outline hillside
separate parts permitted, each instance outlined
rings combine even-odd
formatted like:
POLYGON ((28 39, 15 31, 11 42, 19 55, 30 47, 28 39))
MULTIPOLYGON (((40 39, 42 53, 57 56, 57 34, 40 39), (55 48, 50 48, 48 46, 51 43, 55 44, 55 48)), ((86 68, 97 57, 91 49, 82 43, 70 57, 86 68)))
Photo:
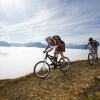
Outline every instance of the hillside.
POLYGON ((19 78, 14 80, 1 80, 0 83, 0 100, 100 100, 100 82, 99 78, 96 77, 99 76, 100 76, 100 65, 90 66, 87 61, 79 61, 77 62, 73 62, 69 71, 64 74, 60 71, 57 69, 51 69, 51 73, 50 76, 46 79, 40 79, 35 76, 36 75, 31 74, 24 77, 19 78))

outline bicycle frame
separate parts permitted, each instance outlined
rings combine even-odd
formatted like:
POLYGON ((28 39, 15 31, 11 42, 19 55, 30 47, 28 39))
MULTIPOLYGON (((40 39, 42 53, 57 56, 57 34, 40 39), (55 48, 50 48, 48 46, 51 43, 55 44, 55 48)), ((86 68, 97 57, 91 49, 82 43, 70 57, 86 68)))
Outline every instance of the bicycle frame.
POLYGON ((98 62, 96 50, 95 49, 91 49, 89 52, 88 57, 89 64, 93 65, 93 64, 98 62))
POLYGON ((49 59, 52 63, 57 62, 57 58, 59 57, 56 57, 52 56, 47 53, 46 52, 45 60, 44 60, 45 62, 48 57, 49 59))
POLYGON ((93 57, 94 60, 97 56, 96 53, 94 49, 93 49, 89 51, 92 55, 93 57))
POLYGON ((96 52, 94 51, 96 50, 92 49, 88 51, 93 54, 96 52))

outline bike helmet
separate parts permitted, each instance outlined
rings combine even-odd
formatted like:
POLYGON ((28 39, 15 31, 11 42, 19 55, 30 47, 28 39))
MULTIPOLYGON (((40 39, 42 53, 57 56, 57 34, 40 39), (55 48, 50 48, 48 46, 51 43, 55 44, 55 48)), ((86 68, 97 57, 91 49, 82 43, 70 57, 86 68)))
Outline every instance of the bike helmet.
POLYGON ((52 39, 50 36, 46 38, 45 41, 48 41, 52 39))
POLYGON ((56 35, 52 37, 53 39, 57 40, 61 40, 61 38, 57 35, 56 35))
POLYGON ((93 41, 93 38, 89 38, 88 41, 93 41))

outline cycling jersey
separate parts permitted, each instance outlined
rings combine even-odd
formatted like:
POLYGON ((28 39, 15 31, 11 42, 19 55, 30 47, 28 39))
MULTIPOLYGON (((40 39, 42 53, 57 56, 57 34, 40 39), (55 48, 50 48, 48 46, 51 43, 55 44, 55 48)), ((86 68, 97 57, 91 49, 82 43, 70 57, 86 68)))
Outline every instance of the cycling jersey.
POLYGON ((65 52, 65 43, 61 40, 62 41, 57 41, 56 45, 58 45, 56 49, 56 51, 61 52, 65 52))
POLYGON ((88 43, 89 50, 90 49, 95 49, 99 46, 99 42, 98 42, 95 40, 94 40, 88 43))

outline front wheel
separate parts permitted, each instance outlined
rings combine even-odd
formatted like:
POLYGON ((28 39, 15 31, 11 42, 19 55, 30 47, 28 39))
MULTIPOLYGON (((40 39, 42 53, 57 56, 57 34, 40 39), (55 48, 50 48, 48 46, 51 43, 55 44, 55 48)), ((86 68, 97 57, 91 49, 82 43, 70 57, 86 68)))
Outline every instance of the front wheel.
POLYGON ((88 61, 90 65, 93 65, 93 56, 90 52, 88 55, 88 61))
POLYGON ((34 72, 36 76, 40 78, 44 78, 48 76, 50 72, 50 67, 48 63, 44 61, 41 61, 37 63, 36 64, 34 67, 34 72))
POLYGON ((69 59, 66 57, 64 57, 65 62, 64 66, 63 64, 63 60, 64 59, 60 58, 59 63, 61 63, 62 65, 60 66, 60 70, 63 71, 67 71, 70 67, 71 64, 69 59))

